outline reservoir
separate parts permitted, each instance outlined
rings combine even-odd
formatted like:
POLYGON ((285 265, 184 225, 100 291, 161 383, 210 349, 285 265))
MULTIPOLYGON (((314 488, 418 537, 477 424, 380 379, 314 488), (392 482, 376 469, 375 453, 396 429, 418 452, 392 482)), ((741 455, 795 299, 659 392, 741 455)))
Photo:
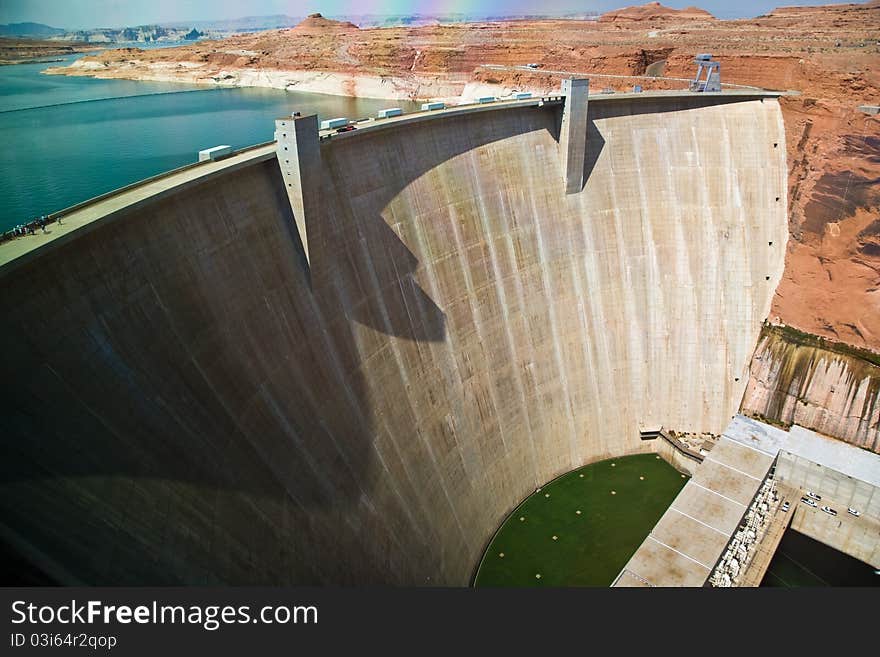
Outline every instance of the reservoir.
POLYGON ((47 67, 66 65, 82 55, 76 55, 59 62, 0 66, 0 206, 0 231, 159 173, 196 161, 199 150, 226 143, 237 149, 273 139, 274 119, 296 112, 319 114, 319 119, 340 117, 359 118, 374 116, 381 109, 394 106, 410 112, 419 106, 404 100, 363 99, 262 88, 218 88, 192 84, 97 79, 82 77, 49 76, 39 73, 47 67))

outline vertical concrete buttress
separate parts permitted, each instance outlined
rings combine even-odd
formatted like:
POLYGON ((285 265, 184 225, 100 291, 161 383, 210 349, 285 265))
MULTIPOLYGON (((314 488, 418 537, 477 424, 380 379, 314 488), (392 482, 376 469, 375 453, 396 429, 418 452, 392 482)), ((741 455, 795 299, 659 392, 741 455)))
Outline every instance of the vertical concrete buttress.
POLYGON ((307 236, 307 228, 308 219, 318 206, 318 179, 320 175, 321 163, 317 115, 313 114, 304 116, 276 120, 276 130, 275 135, 277 156, 295 220, 307 261, 309 261, 309 246, 307 236))
POLYGON ((587 117, 589 80, 570 78, 562 81, 562 91, 566 98, 564 107, 560 133, 560 145, 565 182, 566 194, 578 193, 583 189, 584 181, 584 165, 586 150, 587 117))

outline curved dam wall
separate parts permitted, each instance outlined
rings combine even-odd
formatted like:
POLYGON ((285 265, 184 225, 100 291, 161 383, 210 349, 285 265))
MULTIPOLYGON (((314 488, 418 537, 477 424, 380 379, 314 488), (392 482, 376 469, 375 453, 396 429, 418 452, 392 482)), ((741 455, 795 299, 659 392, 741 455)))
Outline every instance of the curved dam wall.
POLYGON ((776 100, 646 96, 640 100, 590 101, 584 190, 565 195, 558 146, 560 107, 506 108, 345 136, 322 143, 321 210, 307 218, 310 267, 306 262, 276 160, 256 161, 118 212, 82 234, 0 270, 0 336, 7 352, 2 380, 3 443, 0 536, 12 551, 59 582, 110 584, 242 583, 264 584, 313 583, 467 584, 486 544, 506 513, 544 481, 593 460, 654 449, 639 439, 639 423, 720 433, 739 406, 751 354, 781 273, 787 236, 783 121, 776 100))
POLYGON ((784 327, 766 326, 752 360, 749 380, 742 403, 742 412, 783 425, 796 424, 875 452, 880 451, 880 356, 851 347, 827 342, 817 337, 784 327))

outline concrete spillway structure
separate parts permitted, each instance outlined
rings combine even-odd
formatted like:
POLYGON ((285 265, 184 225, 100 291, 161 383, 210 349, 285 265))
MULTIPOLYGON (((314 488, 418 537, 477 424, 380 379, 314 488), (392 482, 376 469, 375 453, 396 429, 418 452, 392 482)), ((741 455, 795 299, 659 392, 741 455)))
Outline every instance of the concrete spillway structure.
POLYGON ((0 246, 0 337, 5 350, 0 408, 3 420, 0 498, 0 537, 10 550, 57 581, 107 584, 236 583, 320 583, 467 584, 489 538, 510 508, 545 481, 592 460, 652 449, 639 439, 640 424, 720 433, 739 406, 750 357, 782 270, 787 233, 784 123, 773 95, 727 95, 645 94, 590 99, 583 190, 567 195, 559 146, 561 106, 533 100, 388 120, 386 125, 339 135, 320 143, 320 202, 306 215, 307 259, 273 146, 206 164, 69 214, 58 234, 0 246))
POLYGON ((722 562, 730 566, 729 556, 737 560, 737 571, 725 566, 721 571, 732 577, 734 586, 759 586, 783 533, 789 527, 872 566, 880 569, 880 455, 794 425, 789 431, 737 414, 645 540, 615 579, 613 586, 624 587, 662 586, 667 587, 718 585, 720 579, 712 579, 722 562), (815 508, 802 503, 807 491, 819 496, 815 508), (770 497, 764 486, 771 479, 778 493, 770 497), (751 529, 752 537, 744 541, 739 530, 751 529), (764 506, 759 519, 754 512, 759 504, 764 506), (779 508, 783 499, 789 501, 790 509, 779 508))

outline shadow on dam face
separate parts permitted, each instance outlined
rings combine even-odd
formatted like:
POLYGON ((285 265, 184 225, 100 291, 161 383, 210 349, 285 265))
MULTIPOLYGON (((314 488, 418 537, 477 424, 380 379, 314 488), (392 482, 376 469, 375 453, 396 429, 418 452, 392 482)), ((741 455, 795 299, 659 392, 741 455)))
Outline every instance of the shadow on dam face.
POLYGON ((321 193, 325 200, 317 216, 305 218, 311 256, 311 275, 315 297, 327 300, 335 316, 342 310, 345 318, 390 336, 417 341, 443 342, 445 338, 445 320, 443 312, 421 288, 414 276, 420 262, 390 226, 385 214, 393 199, 428 172, 466 153, 503 139, 514 139, 528 132, 546 131, 558 140, 558 133, 552 133, 551 114, 543 115, 529 109, 520 111, 520 117, 501 128, 462 117, 448 117, 440 131, 412 125, 399 128, 395 139, 404 144, 410 142, 414 148, 387 149, 381 147, 382 135, 332 143, 322 151, 326 162, 321 193), (418 142, 426 139, 430 141, 430 149, 419 148, 418 142))
MULTIPOLYGON (((398 184, 361 192, 362 181, 340 179, 337 166, 329 169, 321 214, 310 218, 312 272, 302 269, 297 234, 275 161, 208 183, 181 198, 166 199, 81 238, 20 271, 4 295, 6 302, 46 318, 34 324, 4 320, 4 337, 19 347, 4 380, 4 449, 0 477, 10 508, 4 514, 4 539, 59 581, 94 583, 166 583, 202 581, 272 581, 245 549, 237 556, 243 564, 221 564, 222 577, 211 572, 211 542, 236 543, 260 525, 248 516, 268 509, 285 514, 282 523, 264 528, 262 537, 320 522, 328 543, 349 540, 349 545, 320 547, 346 562, 336 581, 368 580, 353 559, 357 528, 330 524, 348 514, 371 515, 361 504, 368 491, 384 482, 369 481, 375 458, 370 443, 377 430, 359 360, 369 360, 372 336, 354 337, 352 320, 381 334, 418 342, 442 342, 446 336, 444 314, 412 278, 419 261, 381 217, 381 211, 403 187, 448 159, 501 137, 501 132, 486 131, 476 136, 438 141, 432 158, 386 159, 382 177, 398 184), (210 538, 199 557, 179 557, 172 552, 187 537, 210 538), (244 566, 230 578, 229 567, 244 566), (178 559, 187 566, 174 572, 178 559)), ((387 527, 369 529, 385 550, 409 551, 387 527)), ((392 503, 398 516, 417 527, 408 508, 412 501, 395 490, 392 503)), ((283 546, 267 560, 273 571, 285 558, 283 546)), ((308 569, 290 581, 310 581, 308 569)), ((357 157, 344 151, 332 159, 357 157)), ((521 130, 540 129, 524 121, 521 130)))
MULTIPOLYGON (((602 205, 610 174, 633 165, 627 144, 617 152, 600 125, 587 154, 602 185, 588 180, 583 194, 565 198, 557 153, 558 108, 521 108, 439 120, 332 141, 322 147, 322 209, 307 219, 311 269, 307 272, 277 161, 255 163, 140 206, 0 276, 0 336, 7 347, 0 402, 4 425, 0 463, 0 541, 53 582, 99 584, 314 584, 318 583, 465 584, 487 540, 505 514, 530 490, 564 471, 600 457, 644 450, 633 428, 645 409, 693 430, 713 427, 734 408, 738 393, 712 381, 726 366, 723 355, 701 369, 689 398, 670 383, 668 401, 639 378, 645 352, 681 370, 698 362, 674 351, 689 339, 718 344, 747 358, 772 293, 737 284, 716 300, 714 271, 695 261, 677 235, 692 225, 728 226, 745 220, 725 210, 726 197, 701 214, 654 215, 630 194, 618 195, 619 209, 602 205), (670 301, 668 311, 696 313, 694 304, 733 303, 754 320, 698 318, 676 339, 659 309, 634 338, 630 311, 680 288, 645 264, 655 249, 688 274, 705 298, 670 301)), ((713 147, 690 139, 692 120, 727 120, 707 102, 708 115, 667 119, 666 139, 688 141, 682 149, 713 147)), ((741 108, 728 121, 753 121, 752 138, 782 129, 775 111, 741 108)), ((645 178, 651 192, 689 203, 690 181, 645 178)), ((617 135, 641 134, 623 106, 598 108, 591 121, 620 120, 617 135)), ((742 278, 764 279, 766 261, 781 272, 780 262, 747 257, 742 278)), ((786 226, 784 211, 760 228, 781 244, 786 226)), ((718 248, 712 231, 694 237, 700 255, 718 248)), ((730 175, 752 181, 751 166, 733 158, 730 175)), ((731 249, 741 251, 757 241, 742 236, 731 249)), ((672 114, 687 107, 658 103, 672 114)), ((756 213, 773 209, 754 199, 756 213)), ((774 182, 763 173, 753 184, 774 182)))

